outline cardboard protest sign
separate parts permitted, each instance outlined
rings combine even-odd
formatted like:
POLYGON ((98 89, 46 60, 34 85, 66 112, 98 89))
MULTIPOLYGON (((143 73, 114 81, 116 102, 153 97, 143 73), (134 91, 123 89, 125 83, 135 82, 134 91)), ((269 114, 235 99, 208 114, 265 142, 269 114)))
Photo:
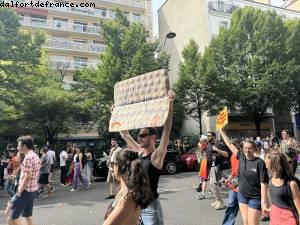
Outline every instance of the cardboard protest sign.
POLYGON ((216 128, 217 130, 221 129, 227 125, 228 123, 228 114, 227 107, 223 107, 225 108, 221 111, 220 112, 217 117, 216 120, 216 128))
POLYGON ((136 129, 146 127, 158 127, 163 126, 168 115, 169 107, 169 101, 167 97, 167 93, 169 89, 169 81, 167 73, 165 70, 158 70, 122 81, 116 84, 114 88, 114 102, 115 106, 110 120, 109 129, 110 132, 116 132, 124 130, 136 129))

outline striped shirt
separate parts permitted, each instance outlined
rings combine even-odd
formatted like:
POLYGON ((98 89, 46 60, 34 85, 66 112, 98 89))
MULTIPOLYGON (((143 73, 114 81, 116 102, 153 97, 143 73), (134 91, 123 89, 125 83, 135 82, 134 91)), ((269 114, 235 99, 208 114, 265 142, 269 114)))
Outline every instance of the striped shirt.
POLYGON ((29 150, 25 156, 25 157, 22 164, 21 165, 21 171, 19 183, 19 188, 22 187, 25 180, 25 175, 26 173, 30 173, 31 176, 29 181, 27 185, 23 188, 28 192, 33 192, 38 190, 38 182, 40 167, 40 161, 38 155, 31 150, 29 150))

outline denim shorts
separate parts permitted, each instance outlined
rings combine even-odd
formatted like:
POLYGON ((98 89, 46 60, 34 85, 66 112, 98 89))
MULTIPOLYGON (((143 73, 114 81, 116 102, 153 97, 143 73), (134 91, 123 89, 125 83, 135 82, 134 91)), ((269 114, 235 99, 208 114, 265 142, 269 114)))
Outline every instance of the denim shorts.
POLYGON ((18 219, 22 213, 23 218, 24 217, 31 217, 32 215, 33 209, 33 205, 34 199, 36 196, 36 192, 28 192, 24 190, 20 196, 15 195, 11 200, 12 207, 11 209, 11 213, 10 217, 13 219, 18 219))
POLYGON ((253 209, 260 210, 261 210, 261 203, 260 199, 251 198, 245 197, 240 193, 238 193, 238 201, 239 203, 247 205, 248 207, 253 209))
POLYGON ((160 202, 158 198, 155 201, 146 208, 141 210, 140 225, 164 225, 163 218, 162 210, 160 202))

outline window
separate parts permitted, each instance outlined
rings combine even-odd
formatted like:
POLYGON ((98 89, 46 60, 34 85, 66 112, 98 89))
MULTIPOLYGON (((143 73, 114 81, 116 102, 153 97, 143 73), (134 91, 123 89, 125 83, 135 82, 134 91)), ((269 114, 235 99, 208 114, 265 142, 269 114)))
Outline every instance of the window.
POLYGON ((107 9, 105 8, 94 8, 94 10, 95 14, 100 16, 103 17, 107 17, 107 9))
POLYGON ((58 28, 67 28, 67 24, 68 20, 63 18, 58 18, 54 17, 53 20, 53 27, 58 28))
POLYGON ((46 16, 32 15, 31 16, 31 23, 32 25, 41 26, 45 26, 47 23, 47 18, 46 16))
POLYGON ((87 23, 81 22, 74 22, 74 30, 80 32, 87 32, 87 23))
POLYGON ((133 17, 133 21, 136 22, 141 22, 141 15, 139 14, 134 14, 133 17))
POLYGON ((129 12, 125 11, 123 11, 123 14, 128 20, 129 16, 129 12))
POLYGON ((84 57, 74 57, 74 65, 75 69, 80 69, 78 68, 86 67, 87 65, 88 58, 84 57))
POLYGON ((227 28, 228 24, 228 22, 226 21, 220 21, 220 26, 222 26, 226 28, 227 28))

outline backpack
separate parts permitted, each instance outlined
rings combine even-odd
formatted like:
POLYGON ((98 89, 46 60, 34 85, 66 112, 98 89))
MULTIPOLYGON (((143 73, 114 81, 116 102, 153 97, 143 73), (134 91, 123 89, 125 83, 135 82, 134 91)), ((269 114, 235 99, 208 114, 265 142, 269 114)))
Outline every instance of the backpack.
POLYGON ((87 162, 87 158, 86 154, 83 154, 82 161, 82 165, 84 169, 84 165, 85 166, 87 162))

